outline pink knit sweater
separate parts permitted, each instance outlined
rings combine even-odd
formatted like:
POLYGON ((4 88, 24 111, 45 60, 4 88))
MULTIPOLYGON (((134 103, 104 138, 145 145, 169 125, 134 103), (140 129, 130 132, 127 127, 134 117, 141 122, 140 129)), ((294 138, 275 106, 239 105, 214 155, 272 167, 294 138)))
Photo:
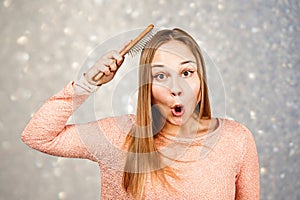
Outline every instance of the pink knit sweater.
MULTIPOLYGON (((258 157, 255 142, 250 131, 238 122, 225 119, 218 119, 219 127, 215 131, 200 137, 185 140, 162 135, 158 135, 155 140, 156 144, 163 154, 175 156, 177 161, 170 163, 175 170, 179 180, 167 176, 167 180, 177 190, 168 193, 160 183, 152 185, 149 176, 146 183, 144 199, 222 199, 227 200, 240 199, 259 200, 260 185, 258 157), (209 147, 205 148, 203 144, 209 147)), ((128 115, 103 119, 85 124, 65 125, 68 119, 74 111, 89 96, 85 94, 79 95, 74 92, 74 82, 70 82, 64 89, 47 100, 45 104, 35 114, 22 133, 22 140, 31 147, 42 152, 56 156, 90 159, 98 163, 101 171, 101 193, 102 199, 133 199, 122 188, 121 183, 126 153, 126 149, 122 147, 125 138, 135 119, 134 115, 128 115)))

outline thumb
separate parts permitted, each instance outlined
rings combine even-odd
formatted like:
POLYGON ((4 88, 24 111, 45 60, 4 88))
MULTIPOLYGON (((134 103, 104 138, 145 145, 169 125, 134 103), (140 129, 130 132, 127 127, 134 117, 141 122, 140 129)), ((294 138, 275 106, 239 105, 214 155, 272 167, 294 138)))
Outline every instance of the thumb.
POLYGON ((122 58, 116 60, 116 64, 119 68, 121 66, 124 60, 124 57, 120 57, 122 58))

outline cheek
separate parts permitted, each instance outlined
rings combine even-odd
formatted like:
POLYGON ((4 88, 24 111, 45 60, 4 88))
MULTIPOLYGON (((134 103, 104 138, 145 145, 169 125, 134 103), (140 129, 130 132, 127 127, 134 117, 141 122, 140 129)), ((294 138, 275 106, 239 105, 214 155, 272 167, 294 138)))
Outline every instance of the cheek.
POLYGON ((200 80, 198 79, 190 83, 191 91, 194 98, 195 99, 197 100, 197 104, 199 102, 201 98, 199 97, 201 97, 201 93, 200 80))
POLYGON ((152 88, 152 104, 156 104, 157 103, 166 101, 166 92, 168 92, 167 88, 165 87, 160 86, 158 85, 154 85, 153 83, 152 88))

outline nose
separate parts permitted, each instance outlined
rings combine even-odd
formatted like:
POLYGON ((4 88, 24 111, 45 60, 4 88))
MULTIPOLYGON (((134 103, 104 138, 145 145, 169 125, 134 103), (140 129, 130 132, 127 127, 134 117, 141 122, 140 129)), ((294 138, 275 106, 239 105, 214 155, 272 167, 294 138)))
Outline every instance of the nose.
POLYGON ((172 91, 171 92, 172 96, 181 96, 181 94, 182 92, 178 90, 174 90, 172 91))
POLYGON ((178 80, 173 80, 172 83, 172 85, 170 89, 171 95, 175 97, 176 96, 181 96, 182 94, 182 88, 181 88, 179 83, 178 80))

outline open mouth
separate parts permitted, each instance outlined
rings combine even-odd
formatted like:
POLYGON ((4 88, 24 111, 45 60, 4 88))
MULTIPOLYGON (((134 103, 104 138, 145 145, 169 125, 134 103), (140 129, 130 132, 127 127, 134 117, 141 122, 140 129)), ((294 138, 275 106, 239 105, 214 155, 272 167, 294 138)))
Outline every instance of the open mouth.
POLYGON ((184 107, 181 105, 176 105, 174 106, 173 106, 171 110, 173 115, 178 117, 183 115, 184 111, 184 107))

